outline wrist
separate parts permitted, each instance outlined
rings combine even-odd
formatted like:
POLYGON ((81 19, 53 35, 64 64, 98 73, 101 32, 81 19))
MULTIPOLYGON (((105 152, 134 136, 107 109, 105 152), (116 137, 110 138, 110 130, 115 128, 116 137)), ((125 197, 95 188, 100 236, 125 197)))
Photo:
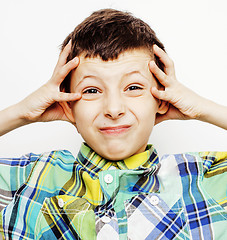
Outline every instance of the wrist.
POLYGON ((215 103, 207 99, 203 98, 200 102, 199 104, 200 108, 200 114, 198 114, 197 120, 203 121, 206 122, 210 122, 210 118, 212 117, 212 112, 214 112, 215 107, 215 103))
POLYGON ((16 104, 17 105, 13 105, 5 109, 0 112, 0 136, 5 134, 15 129, 24 125, 29 124, 22 116, 20 113, 18 105, 16 104))
POLYGON ((7 110, 8 113, 7 113, 9 121, 15 126, 15 128, 23 126, 32 123, 26 117, 25 111, 23 111, 23 109, 20 104, 20 102, 9 107, 7 110))
POLYGON ((199 120, 215 125, 222 128, 227 129, 227 107, 216 103, 210 100, 205 99, 207 100, 206 101, 203 105, 203 110, 200 116, 199 120))
POLYGON ((26 115, 26 112, 21 105, 20 102, 16 104, 11 106, 9 109, 9 116, 12 120, 16 122, 20 125, 22 126, 28 124, 32 122, 30 121, 29 120, 26 115))

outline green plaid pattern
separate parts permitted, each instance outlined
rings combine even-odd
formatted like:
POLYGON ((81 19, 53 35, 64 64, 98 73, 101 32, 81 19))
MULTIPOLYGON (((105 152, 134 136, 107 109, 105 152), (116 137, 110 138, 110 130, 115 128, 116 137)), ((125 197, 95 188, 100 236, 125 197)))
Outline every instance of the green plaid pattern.
POLYGON ((0 221, 0 229, 5 239, 133 239, 218 239, 223 240, 227 238, 227 211, 226 207, 227 165, 227 152, 214 152, 192 153, 172 155, 166 155, 159 159, 155 150, 150 144, 145 151, 122 161, 110 162, 100 157, 85 144, 83 144, 76 160, 69 151, 54 151, 40 155, 29 154, 20 158, 6 159, 0 159, 0 206, 1 210, 0 221))

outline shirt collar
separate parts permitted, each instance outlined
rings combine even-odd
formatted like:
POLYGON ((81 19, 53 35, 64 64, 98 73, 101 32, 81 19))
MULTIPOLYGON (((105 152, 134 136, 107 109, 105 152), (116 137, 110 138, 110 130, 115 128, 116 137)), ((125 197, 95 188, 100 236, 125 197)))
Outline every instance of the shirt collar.
POLYGON ((83 143, 81 147, 77 157, 77 161, 88 171, 91 176, 95 176, 98 177, 98 173, 103 170, 107 170, 112 166, 113 166, 117 169, 125 170, 128 169, 139 169, 150 168, 155 165, 159 164, 159 159, 156 151, 152 145, 147 145, 147 147, 145 151, 141 153, 137 154, 125 159, 117 161, 110 161, 105 159, 100 156, 95 152, 85 143, 83 143))

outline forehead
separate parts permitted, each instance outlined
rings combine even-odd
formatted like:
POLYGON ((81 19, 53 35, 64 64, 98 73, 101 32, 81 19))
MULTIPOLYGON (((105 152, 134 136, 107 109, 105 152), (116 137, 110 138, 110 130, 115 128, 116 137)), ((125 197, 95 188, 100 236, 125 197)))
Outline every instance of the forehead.
POLYGON ((72 77, 76 75, 76 77, 80 79, 84 77, 89 75, 93 76, 103 77, 119 75, 126 75, 131 72, 140 72, 144 74, 149 72, 148 64, 150 60, 152 60, 151 52, 147 50, 143 49, 138 49, 136 50, 126 51, 119 55, 117 59, 107 61, 103 61, 100 57, 90 58, 85 58, 82 54, 80 57, 80 63, 76 70, 73 73, 72 77))

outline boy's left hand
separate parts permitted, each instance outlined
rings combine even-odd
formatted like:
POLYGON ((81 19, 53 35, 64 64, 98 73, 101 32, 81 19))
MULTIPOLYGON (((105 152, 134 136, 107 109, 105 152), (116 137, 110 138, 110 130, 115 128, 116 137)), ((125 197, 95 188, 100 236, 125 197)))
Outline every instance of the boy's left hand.
POLYGON ((155 87, 151 87, 151 92, 154 97, 160 100, 165 101, 169 103, 169 108, 167 112, 162 115, 157 113, 155 125, 163 121, 170 119, 179 119, 183 120, 190 119, 199 119, 201 115, 205 99, 200 96, 177 81, 175 74, 175 71, 173 62, 163 50, 158 47, 159 46, 154 45, 153 50, 155 55, 161 60, 164 65, 164 72, 156 65, 154 61, 151 61, 149 64, 150 71, 164 88, 165 89, 158 89, 155 87))

